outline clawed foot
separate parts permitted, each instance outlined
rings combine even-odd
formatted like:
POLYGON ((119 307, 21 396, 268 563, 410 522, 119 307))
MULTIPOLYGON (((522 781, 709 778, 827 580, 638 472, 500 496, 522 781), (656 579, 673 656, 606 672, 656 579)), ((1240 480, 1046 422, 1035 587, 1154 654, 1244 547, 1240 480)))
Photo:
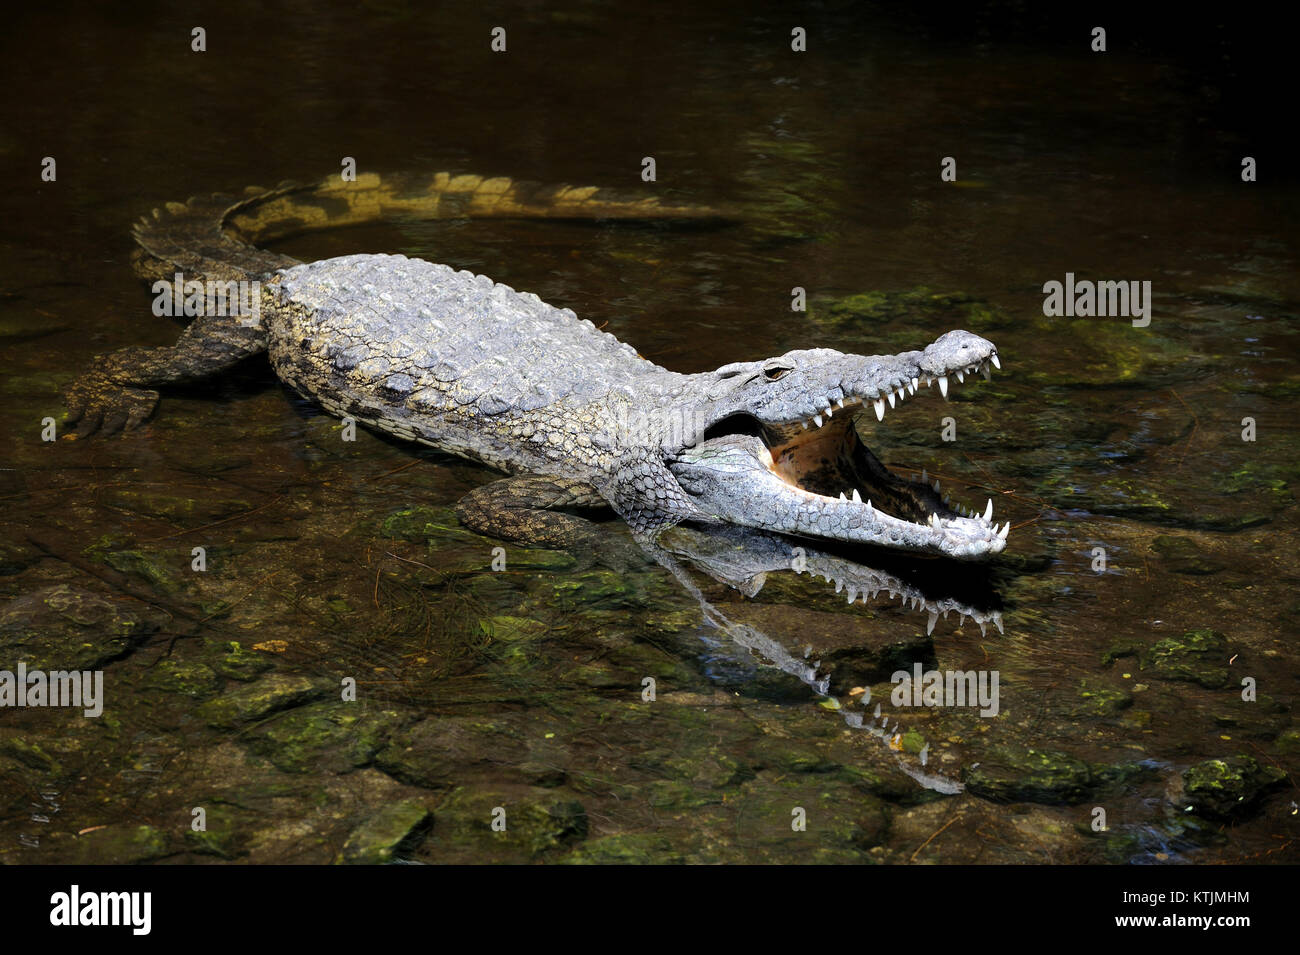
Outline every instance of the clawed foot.
POLYGON ((151 415, 161 397, 157 391, 120 385, 95 373, 79 378, 65 389, 64 397, 68 412, 65 425, 77 425, 75 437, 84 438, 98 431, 106 436, 121 430, 134 430, 151 415))

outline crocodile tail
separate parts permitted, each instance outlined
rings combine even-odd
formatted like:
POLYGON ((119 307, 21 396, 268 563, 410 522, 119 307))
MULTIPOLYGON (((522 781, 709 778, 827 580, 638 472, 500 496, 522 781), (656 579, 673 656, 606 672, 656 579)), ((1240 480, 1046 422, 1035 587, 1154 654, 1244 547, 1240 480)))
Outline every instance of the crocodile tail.
POLYGON ((551 218, 568 219, 703 220, 726 218, 713 208, 670 204, 652 196, 634 196, 608 188, 545 185, 537 183, 443 172, 434 174, 360 174, 351 182, 334 175, 314 184, 283 184, 275 189, 254 195, 226 211, 223 222, 226 230, 249 244, 266 242, 309 231, 365 223, 396 217, 427 219, 479 218, 551 218))
POLYGON ((170 278, 177 270, 189 278, 211 281, 238 281, 269 274, 277 269, 297 265, 296 259, 255 248, 231 236, 224 227, 226 215, 244 203, 233 196, 215 194, 195 197, 184 203, 171 202, 143 217, 132 230, 138 246, 133 256, 136 272, 148 279, 170 278))
POLYGON ((213 280, 247 279, 297 264, 296 259, 259 249, 255 245, 306 232, 402 217, 437 219, 493 217, 520 218, 674 220, 723 220, 727 215, 709 207, 668 204, 653 196, 633 196, 608 188, 560 186, 443 172, 435 174, 358 175, 353 182, 334 175, 314 184, 286 182, 270 190, 251 187, 242 199, 218 194, 194 197, 185 203, 169 203, 143 218, 135 227, 137 272, 149 278, 168 277, 175 270, 213 280))

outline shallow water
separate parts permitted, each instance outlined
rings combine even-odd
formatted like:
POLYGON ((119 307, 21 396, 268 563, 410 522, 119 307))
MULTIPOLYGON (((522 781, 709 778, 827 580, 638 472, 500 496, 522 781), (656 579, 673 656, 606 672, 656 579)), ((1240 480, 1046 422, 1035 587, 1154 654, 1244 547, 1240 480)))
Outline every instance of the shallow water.
POLYGON ((27 174, 1 197, 0 324, 4 356, 0 664, 105 670, 106 706, 95 720, 61 709, 0 710, 0 855, 7 861, 544 861, 1145 862, 1296 861, 1296 574, 1296 194, 1289 185, 1240 183, 1236 168, 1250 146, 1187 64, 1152 55, 1089 56, 1042 44, 936 38, 898 14, 819 13, 809 54, 789 53, 787 18, 775 12, 658 14, 584 6, 563 15, 525 4, 503 14, 510 52, 491 55, 485 25, 392 3, 344 13, 303 10, 292 30, 240 5, 208 24, 209 53, 188 52, 189 21, 160 6, 60 21, 35 13, 9 36, 10 54, 63 69, 10 75, 0 151, 15 166, 57 156, 57 184, 27 174), (863 433, 885 462, 937 476, 958 499, 1014 523, 1007 552, 986 569, 888 566, 929 597, 1000 610, 1004 633, 950 613, 936 623, 885 593, 850 605, 826 580, 776 570, 751 598, 695 569, 691 586, 634 551, 621 524, 606 525, 616 560, 506 545, 506 570, 492 570, 494 542, 459 527, 452 505, 491 474, 476 466, 367 434, 343 444, 337 422, 281 388, 262 361, 168 397, 144 430, 103 440, 41 442, 41 418, 62 415, 58 389, 106 350, 175 340, 130 269, 130 222, 165 200, 327 174, 349 155, 366 171, 447 169, 630 188, 740 210, 741 224, 714 230, 545 222, 400 222, 293 237, 276 249, 305 260, 362 251, 400 252, 475 270, 587 316, 663 365, 689 373, 806 346, 870 353, 916 348, 959 326, 995 341, 1004 371, 904 405, 863 433), (998 716, 958 707, 899 709, 879 731, 870 707, 889 698, 891 673, 914 665, 999 674, 998 716), (1042 284, 1066 276, 1152 282, 1153 320, 1044 318, 1042 284), (638 182, 643 155, 657 158, 659 182, 638 182), (791 287, 808 289, 808 313, 790 312, 791 287), (958 182, 939 181, 941 157, 957 157, 958 182), (190 570, 193 547, 206 548, 207 571, 190 570), (340 680, 351 677, 359 700, 340 701, 340 680), (955 418, 957 441, 941 440, 942 417, 955 418))

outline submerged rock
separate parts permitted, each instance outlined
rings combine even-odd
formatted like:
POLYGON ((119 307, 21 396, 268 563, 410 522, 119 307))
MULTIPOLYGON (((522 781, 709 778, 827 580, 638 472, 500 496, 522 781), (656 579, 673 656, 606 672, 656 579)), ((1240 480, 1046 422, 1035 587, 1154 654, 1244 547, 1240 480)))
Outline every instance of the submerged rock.
POLYGON ((202 855, 210 855, 229 860, 246 854, 246 847, 251 835, 247 821, 231 806, 217 804, 201 803, 205 811, 204 829, 197 831, 190 827, 185 832, 186 845, 192 852, 202 855))
POLYGON ((427 851, 438 862, 478 861, 487 858, 504 861, 528 861, 586 838, 589 828, 586 810, 580 802, 545 790, 530 790, 461 787, 452 791, 438 807, 436 828, 427 845, 427 851))
MULTIPOLYGON (((949 322, 948 327, 967 328, 981 333, 1009 326, 1012 320, 1005 312, 972 296, 962 293, 937 293, 926 287, 918 287, 904 291, 872 291, 831 299, 815 299, 808 310, 810 320, 835 328, 878 330, 879 326, 894 321, 905 321, 911 329, 931 316, 936 322, 949 322)), ((920 347, 914 344, 903 344, 901 348, 920 347)))
POLYGON ((1152 540, 1151 547, 1162 559, 1165 565, 1173 572, 1188 575, 1207 575, 1216 573, 1228 566, 1223 561, 1217 560, 1191 538, 1169 535, 1159 535, 1152 540))
POLYGON ((1210 629, 1199 629, 1186 632, 1179 638, 1161 639, 1140 656, 1143 669, 1152 669, 1159 678, 1196 683, 1210 689, 1222 688, 1229 683, 1229 674, 1226 665, 1230 654, 1226 640, 1222 634, 1210 629))
POLYGON ((607 836, 581 844, 561 861, 565 864, 586 864, 605 865, 612 864, 635 865, 672 864, 686 861, 680 850, 665 836, 649 833, 624 833, 607 836))
POLYGON ((1093 797, 1110 786, 1139 774, 1144 770, 1138 765, 1091 764, 1084 760, 1063 752, 1012 745, 987 753, 979 764, 963 773, 968 792, 995 801, 1023 801, 1046 804, 1074 804, 1093 797))
POLYGON ((108 662, 126 655, 145 638, 151 628, 117 602, 68 584, 60 584, 17 597, 0 611, 0 667, 11 669, 18 661, 25 661, 29 669, 56 670, 93 670, 102 668, 108 662))
POLYGON ((391 862, 410 850, 430 827, 434 818, 428 808, 419 802, 405 800, 382 808, 351 832, 336 862, 346 864, 382 864, 391 862))
MULTIPOLYGON (((175 594, 184 587, 178 573, 182 558, 174 552, 147 552, 141 549, 126 549, 104 552, 100 556, 104 563, 121 573, 142 578, 162 594, 175 594)), ((184 566, 188 566, 188 560, 186 556, 184 566)))
POLYGON ((259 675, 272 668, 273 664, 264 654, 244 647, 237 641, 210 641, 209 646, 212 667, 224 677, 243 682, 255 680, 259 675))
POLYGON ((164 659, 151 669, 143 684, 146 688, 198 699, 205 699, 217 693, 221 686, 221 680, 211 667, 201 662, 164 659))
POLYGON ((282 771, 297 773, 342 773, 368 764, 406 719, 395 710, 377 710, 357 702, 318 702, 296 708, 257 728, 249 738, 249 749, 268 759, 282 771))
POLYGON ((489 769, 516 778, 513 767, 520 767, 527 757, 529 748, 522 736, 508 725, 473 718, 440 717, 427 719, 394 734, 393 738, 375 757, 375 766, 399 781, 428 788, 450 788, 470 773, 489 769))
POLYGON ((1133 704, 1133 695, 1125 689, 1107 685, 1095 680, 1085 679, 1081 681, 1078 696, 1080 702, 1072 709, 1072 717, 1077 718, 1114 716, 1133 704))
POLYGON ((1267 793, 1283 785, 1287 775, 1277 767, 1262 765, 1251 756, 1240 755, 1234 757, 1208 760, 1190 767, 1184 772, 1182 778, 1187 808, 1200 815, 1218 819, 1231 819, 1249 815, 1254 811, 1267 793))
POLYGON ((224 728, 258 720, 275 712, 316 700, 324 695, 325 689, 319 682, 305 676, 292 676, 273 674, 257 682, 203 704, 198 710, 198 715, 212 726, 224 728))

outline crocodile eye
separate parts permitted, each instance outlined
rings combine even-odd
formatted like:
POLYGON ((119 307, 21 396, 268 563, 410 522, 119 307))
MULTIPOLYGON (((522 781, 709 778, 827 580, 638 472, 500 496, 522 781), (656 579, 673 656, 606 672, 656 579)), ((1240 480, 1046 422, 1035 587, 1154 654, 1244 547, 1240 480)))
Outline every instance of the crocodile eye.
POLYGON ((763 372, 765 377, 768 381, 774 381, 778 380, 790 372, 793 369, 783 366, 773 366, 765 368, 763 372))

